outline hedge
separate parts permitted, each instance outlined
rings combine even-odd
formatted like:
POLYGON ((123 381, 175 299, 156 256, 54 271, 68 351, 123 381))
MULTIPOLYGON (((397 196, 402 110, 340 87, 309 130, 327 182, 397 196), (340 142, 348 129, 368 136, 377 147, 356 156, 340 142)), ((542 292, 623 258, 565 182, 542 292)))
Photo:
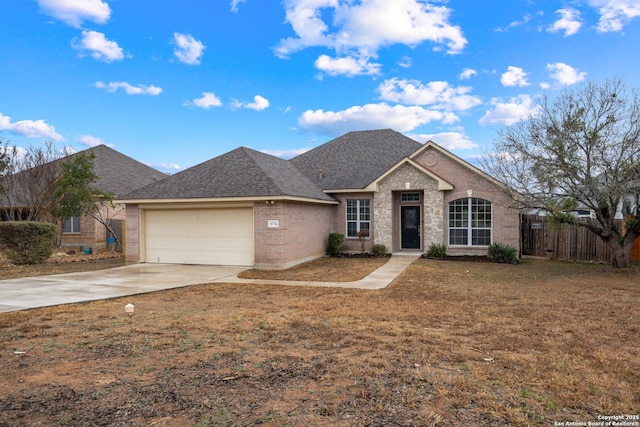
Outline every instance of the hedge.
POLYGON ((57 227, 53 224, 41 222, 27 221, 10 221, 6 222, 0 222, 0 240, 5 246, 5 253, 14 264, 22 265, 25 264, 39 264, 43 263, 52 255, 57 231, 57 227))

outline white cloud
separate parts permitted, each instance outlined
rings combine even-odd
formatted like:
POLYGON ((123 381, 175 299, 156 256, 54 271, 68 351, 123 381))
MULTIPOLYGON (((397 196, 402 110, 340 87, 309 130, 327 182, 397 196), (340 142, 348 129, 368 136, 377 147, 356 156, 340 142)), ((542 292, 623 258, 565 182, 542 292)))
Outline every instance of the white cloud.
POLYGON ((565 37, 576 34, 580 29, 582 25, 580 18, 580 11, 570 8, 556 10, 556 14, 560 14, 561 18, 555 22, 552 26, 547 29, 548 32, 553 32, 564 31, 564 35, 565 37))
POLYGON ((193 100, 185 102, 184 105, 194 105, 197 107, 204 109, 209 109, 212 107, 218 107, 222 105, 221 101, 214 93, 210 92, 203 92, 201 97, 193 100))
POLYGON ((506 27, 500 28, 498 28, 494 31, 501 32, 505 32, 511 29, 525 24, 529 22, 534 17, 530 14, 526 14, 522 19, 523 20, 517 20, 513 21, 506 27))
POLYGON ((612 32, 621 31, 624 27, 632 19, 640 16, 640 2, 637 0, 588 0, 587 3, 591 6, 597 8, 600 15, 600 19, 597 28, 599 32, 612 32))
MULTIPOLYGON (((171 163, 160 163, 146 162, 142 162, 146 165, 158 170, 159 171, 168 175, 170 175, 174 172, 179 171, 183 168, 180 165, 171 163)), ((158 176, 158 179, 164 178, 162 176, 158 176)))
POLYGON ((206 48, 202 42, 197 40, 192 36, 188 34, 184 34, 176 32, 173 36, 174 36, 173 42, 176 46, 174 53, 180 62, 190 65, 199 65, 205 48, 206 48))
POLYGON ((148 86, 140 84, 136 86, 134 86, 127 82, 110 82, 107 84, 103 82, 99 81, 94 85, 98 88, 107 90, 109 92, 114 92, 120 89, 124 89, 126 94, 131 95, 150 95, 154 96, 158 95, 162 92, 162 88, 151 85, 148 86))
POLYGON ((555 80, 562 85, 571 85, 575 84, 584 80, 587 74, 586 72, 580 72, 576 69, 564 63, 557 62, 559 63, 547 64, 546 69, 551 72, 551 77, 555 80))
POLYGON ((513 66, 509 66, 507 71, 502 75, 500 80, 503 85, 508 87, 511 86, 518 86, 522 87, 530 85, 527 79, 527 74, 522 68, 513 66))
POLYGON ((307 110, 298 118, 298 123, 301 128, 307 131, 331 135, 337 135, 354 130, 363 130, 375 128, 392 128, 402 132, 408 132, 419 126, 435 121, 439 121, 446 124, 451 124, 459 119, 454 113, 430 110, 417 106, 404 106, 400 105, 390 106, 384 102, 377 104, 369 104, 362 106, 354 106, 342 111, 307 110))
POLYGON ((23 120, 15 122, 12 122, 10 117, 0 113, 0 131, 7 131, 17 135, 32 138, 43 138, 50 139, 54 141, 61 141, 65 139, 58 133, 56 131, 54 126, 48 124, 43 120, 23 120))
POLYGON ((84 145, 91 147, 95 147, 100 145, 104 145, 110 147, 114 146, 112 145, 114 144, 108 144, 104 142, 101 138, 89 135, 81 135, 79 141, 84 145))
POLYGON ((76 49, 82 51, 89 51, 92 57, 98 60, 106 62, 121 61, 124 57, 123 49, 119 47, 115 41, 108 40, 103 33, 83 30, 81 41, 75 42, 71 45, 76 49))
POLYGON ((473 149, 479 146, 472 141, 462 132, 440 132, 442 133, 430 134, 423 134, 407 135, 422 143, 426 143, 427 141, 431 141, 448 150, 473 149))
POLYGON ((512 98, 507 102, 503 102, 497 98, 492 99, 491 104, 494 108, 487 111, 483 117, 478 122, 483 125, 498 124, 510 125, 529 117, 537 115, 540 107, 534 104, 532 98, 528 95, 520 95, 512 98))
POLYGON ((232 0, 230 8, 232 12, 238 12, 238 7, 240 4, 245 2, 247 0, 232 0))
POLYGON ((279 150, 262 150, 261 152, 285 159, 290 159, 297 156, 302 154, 310 150, 312 148, 297 148, 299 149, 279 150))
POLYGON ((360 58, 351 57, 331 58, 326 55, 320 55, 314 64, 316 68, 332 76, 339 75, 353 76, 358 75, 368 75, 379 74, 381 64, 374 63, 370 63, 368 57, 360 58))
POLYGON ((252 109, 258 111, 264 110, 269 107, 270 103, 267 99, 257 94, 254 98, 254 102, 250 103, 244 103, 234 99, 231 103, 231 107, 235 109, 241 108, 252 109))
POLYGON ((83 22, 87 20, 100 24, 106 23, 109 19, 111 11, 109 5, 105 2, 101 0, 38 0, 38 5, 44 13, 60 20, 75 28, 79 28, 83 22))
POLYGON ((270 103, 267 99, 257 94, 254 98, 254 102, 246 104, 244 108, 252 109, 257 111, 261 111, 269 107, 270 103))
POLYGON ((464 68, 462 72, 460 73, 459 78, 461 80, 467 80, 474 76, 478 75, 477 71, 473 69, 469 68, 464 68))
MULTIPOLYGON (((356 63, 363 65, 362 59, 376 57, 379 48, 397 44, 415 46, 427 41, 436 44, 436 49, 441 49, 444 44, 449 54, 460 53, 468 43, 460 28, 449 23, 451 10, 445 6, 437 6, 418 0, 371 0, 359 2, 348 0, 285 0, 286 20, 292 26, 295 36, 280 40, 275 49, 275 55, 285 58, 294 53, 309 47, 324 47, 335 50, 338 58, 353 57, 356 63)), ((371 74, 371 67, 362 67, 361 72, 371 74)), ((326 58, 322 59, 327 66, 331 65, 326 58)), ((329 68, 335 71, 335 66, 329 68)))
POLYGON ((378 88, 382 100, 415 105, 429 105, 437 109, 442 109, 450 111, 457 111, 469 109, 481 103, 481 100, 477 97, 469 94, 473 88, 467 87, 459 87, 455 88, 450 86, 448 82, 440 81, 436 81, 430 82, 425 85, 418 81, 412 80, 401 80, 394 78, 382 82, 378 88))

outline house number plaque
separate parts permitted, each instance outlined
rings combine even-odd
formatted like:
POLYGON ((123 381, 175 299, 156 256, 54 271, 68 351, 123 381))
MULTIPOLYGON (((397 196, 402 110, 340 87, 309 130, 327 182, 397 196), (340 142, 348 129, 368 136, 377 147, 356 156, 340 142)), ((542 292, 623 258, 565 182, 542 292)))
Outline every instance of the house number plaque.
POLYGON ((279 228, 279 220, 268 220, 268 228, 279 228))

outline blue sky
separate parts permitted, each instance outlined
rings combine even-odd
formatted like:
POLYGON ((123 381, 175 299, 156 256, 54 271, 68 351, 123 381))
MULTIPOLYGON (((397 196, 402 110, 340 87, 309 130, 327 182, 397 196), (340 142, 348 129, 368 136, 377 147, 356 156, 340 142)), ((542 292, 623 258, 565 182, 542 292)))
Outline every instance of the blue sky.
POLYGON ((530 114, 540 96, 556 97, 563 88, 618 77, 631 87, 640 88, 640 0, 431 0, 206 0, 159 1, 137 0, 21 0, 2 2, 0 12, 0 140, 22 147, 37 146, 48 140, 77 151, 102 143, 170 174, 242 146, 289 158, 352 130, 392 128, 422 142, 430 139, 469 161, 490 150, 498 130, 530 114))

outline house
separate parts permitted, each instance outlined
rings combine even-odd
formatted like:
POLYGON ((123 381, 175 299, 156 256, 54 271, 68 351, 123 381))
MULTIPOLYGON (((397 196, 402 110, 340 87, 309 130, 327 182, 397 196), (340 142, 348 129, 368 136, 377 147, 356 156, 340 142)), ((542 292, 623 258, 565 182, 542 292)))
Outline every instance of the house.
POLYGON ((389 252, 406 251, 424 253, 432 243, 444 243, 450 255, 485 255, 490 244, 498 242, 519 248, 519 213, 510 204, 510 199, 501 189, 501 183, 431 141, 423 145, 397 132, 388 129, 348 133, 288 161, 242 147, 192 167, 127 195, 120 202, 126 205, 126 258, 128 262, 182 263, 255 266, 259 268, 284 268, 325 255, 329 233, 337 232, 345 234, 344 251, 361 251, 359 236, 365 235, 365 250, 370 250, 373 244, 383 244, 389 252))
MULTIPOLYGON (((96 189, 114 194, 116 198, 154 182, 166 176, 160 172, 123 154, 104 145, 100 145, 54 161, 54 165, 58 162, 67 160, 81 153, 93 153, 94 171, 98 177, 97 181, 91 184, 96 189)), ((106 227, 93 217, 88 215, 80 217, 72 217, 65 220, 61 232, 61 246, 90 248, 94 250, 105 248, 109 239, 110 234, 106 227)), ((116 233, 121 233, 121 226, 125 216, 125 206, 115 203, 110 206, 102 206, 98 214, 100 218, 107 221, 116 233)), ((0 203, 0 210, 7 214, 9 204, 12 210, 24 213, 25 209, 29 209, 28 192, 14 189, 13 194, 5 195, 3 203, 0 203), (12 198, 11 203, 7 202, 7 197, 12 198)), ((21 172, 14 175, 13 185, 19 189, 21 172)), ((54 175, 58 173, 58 168, 48 168, 54 175)))

